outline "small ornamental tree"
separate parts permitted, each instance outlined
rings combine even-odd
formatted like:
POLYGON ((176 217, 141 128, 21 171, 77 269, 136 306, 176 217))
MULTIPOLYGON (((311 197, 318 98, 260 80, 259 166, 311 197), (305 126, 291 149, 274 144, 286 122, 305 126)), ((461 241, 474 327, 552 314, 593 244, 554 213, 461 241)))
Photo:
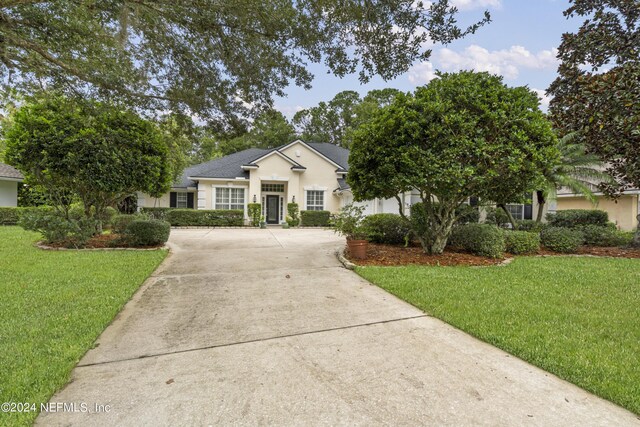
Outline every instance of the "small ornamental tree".
POLYGON ((422 203, 413 207, 422 210, 416 215, 422 219, 414 231, 426 252, 432 254, 442 253, 456 218, 455 210, 471 196, 499 201, 533 190, 542 179, 540 171, 549 163, 557 161, 556 139, 550 125, 538 107, 539 101, 535 93, 524 87, 510 88, 504 85, 501 78, 487 73, 462 72, 450 74, 439 74, 439 78, 416 90, 414 94, 398 95, 390 105, 379 110, 368 124, 361 126, 355 133, 350 159, 348 180, 357 201, 377 198, 397 198, 400 208, 400 215, 404 215, 399 194, 414 189, 419 192, 422 203))
POLYGON ((21 170, 30 183, 42 186, 50 196, 56 208, 68 217, 68 206, 71 196, 82 200, 87 218, 103 219, 106 207, 113 206, 131 194, 140 190, 157 197, 169 190, 171 182, 171 169, 167 158, 168 150, 156 125, 139 117, 134 113, 101 103, 76 101, 57 96, 48 96, 26 104, 15 112, 11 126, 6 130, 7 150, 7 161, 21 170))

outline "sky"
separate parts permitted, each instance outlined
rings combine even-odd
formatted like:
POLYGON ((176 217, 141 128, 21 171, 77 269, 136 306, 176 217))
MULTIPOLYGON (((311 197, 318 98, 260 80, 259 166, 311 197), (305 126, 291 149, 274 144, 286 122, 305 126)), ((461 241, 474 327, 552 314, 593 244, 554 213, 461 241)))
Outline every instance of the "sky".
POLYGON ((451 0, 460 10, 459 20, 460 24, 480 20, 485 9, 491 13, 492 22, 470 35, 447 46, 433 45, 431 58, 426 62, 416 63, 404 74, 390 81, 375 78, 365 85, 360 84, 357 74, 339 78, 327 73, 327 68, 320 64, 310 64, 309 69, 315 76, 312 89, 308 90, 291 85, 287 89, 287 98, 275 98, 275 108, 290 118, 299 110, 317 105, 320 101, 328 101, 336 94, 344 90, 355 90, 364 96, 369 90, 391 87, 407 92, 427 83, 434 78, 436 70, 449 71, 467 70, 486 71, 503 76, 506 84, 510 86, 527 86, 538 93, 541 98, 541 108, 546 111, 549 99, 543 94, 555 77, 557 68, 556 49, 560 45, 562 33, 575 31, 582 22, 581 18, 564 18, 563 11, 569 7, 569 0, 451 0))

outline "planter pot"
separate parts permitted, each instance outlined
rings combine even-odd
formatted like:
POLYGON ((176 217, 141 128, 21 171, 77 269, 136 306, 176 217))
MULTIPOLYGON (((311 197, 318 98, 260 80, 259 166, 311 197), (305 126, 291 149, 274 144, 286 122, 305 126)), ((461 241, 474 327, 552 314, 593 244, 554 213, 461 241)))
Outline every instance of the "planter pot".
POLYGON ((289 224, 285 223, 283 225, 282 223, 282 227, 283 229, 287 229, 291 228, 289 226, 289 224))
POLYGON ((265 222, 261 222, 260 224, 260 228, 262 229, 266 229, 267 227, 265 222))
POLYGON ((367 255, 368 240, 347 240, 347 246, 350 254, 353 258, 358 259, 366 259, 367 255))

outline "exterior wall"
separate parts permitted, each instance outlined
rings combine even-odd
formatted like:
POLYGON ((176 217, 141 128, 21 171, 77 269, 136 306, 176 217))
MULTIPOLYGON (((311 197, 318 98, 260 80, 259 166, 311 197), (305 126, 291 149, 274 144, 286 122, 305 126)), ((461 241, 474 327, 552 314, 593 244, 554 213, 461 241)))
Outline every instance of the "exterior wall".
POLYGON ((595 207, 587 200, 582 197, 558 197, 556 203, 556 210, 579 209, 598 209, 608 212, 609 220, 615 223, 620 229, 629 231, 635 230, 638 224, 637 218, 638 212, 638 195, 623 195, 616 201, 610 200, 598 195, 595 207))
MULTIPOLYGON (((186 191, 195 193, 194 189, 185 190, 183 187, 179 189, 172 189, 169 193, 164 194, 159 198, 155 198, 147 194, 140 192, 137 193, 138 201, 138 207, 140 208, 144 207, 151 208, 155 207, 162 208, 170 208, 170 192, 173 191, 186 191)), ((194 206, 198 205, 197 204, 197 196, 194 196, 194 206)))
POLYGON ((18 182, 14 181, 0 180, 0 207, 17 207, 17 194, 18 182))

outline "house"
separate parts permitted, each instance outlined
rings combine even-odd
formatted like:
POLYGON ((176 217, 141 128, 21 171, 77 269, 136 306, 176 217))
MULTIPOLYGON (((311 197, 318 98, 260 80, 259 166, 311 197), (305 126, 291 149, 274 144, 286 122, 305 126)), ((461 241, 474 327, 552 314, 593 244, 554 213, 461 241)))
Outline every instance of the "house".
MULTIPOLYGON (((185 170, 180 180, 174 184, 170 192, 159 198, 152 198, 148 195, 138 194, 138 207, 166 207, 204 209, 243 209, 247 219, 247 204, 260 202, 265 220, 269 224, 279 224, 285 222, 287 214, 287 203, 296 202, 301 210, 325 210, 335 213, 354 200, 347 181, 349 150, 332 144, 307 142, 296 140, 286 145, 273 149, 252 148, 196 165, 185 170)), ((362 204, 367 214, 386 212, 398 213, 397 199, 381 200, 376 199, 362 204)), ((410 202, 410 192, 401 196, 407 200, 403 207, 408 211, 410 202)))
POLYGON ((601 192, 595 191, 594 194, 597 201, 593 204, 582 196, 563 188, 558 191, 556 201, 551 203, 549 210, 551 212, 570 209, 599 209, 607 212, 610 221, 616 224, 619 229, 628 231, 632 231, 636 229, 638 225, 638 215, 640 212, 640 189, 626 189, 616 201, 606 198, 601 192))
POLYGON ((0 207, 17 207, 18 183, 23 181, 24 177, 18 170, 11 166, 0 162, 0 207))

